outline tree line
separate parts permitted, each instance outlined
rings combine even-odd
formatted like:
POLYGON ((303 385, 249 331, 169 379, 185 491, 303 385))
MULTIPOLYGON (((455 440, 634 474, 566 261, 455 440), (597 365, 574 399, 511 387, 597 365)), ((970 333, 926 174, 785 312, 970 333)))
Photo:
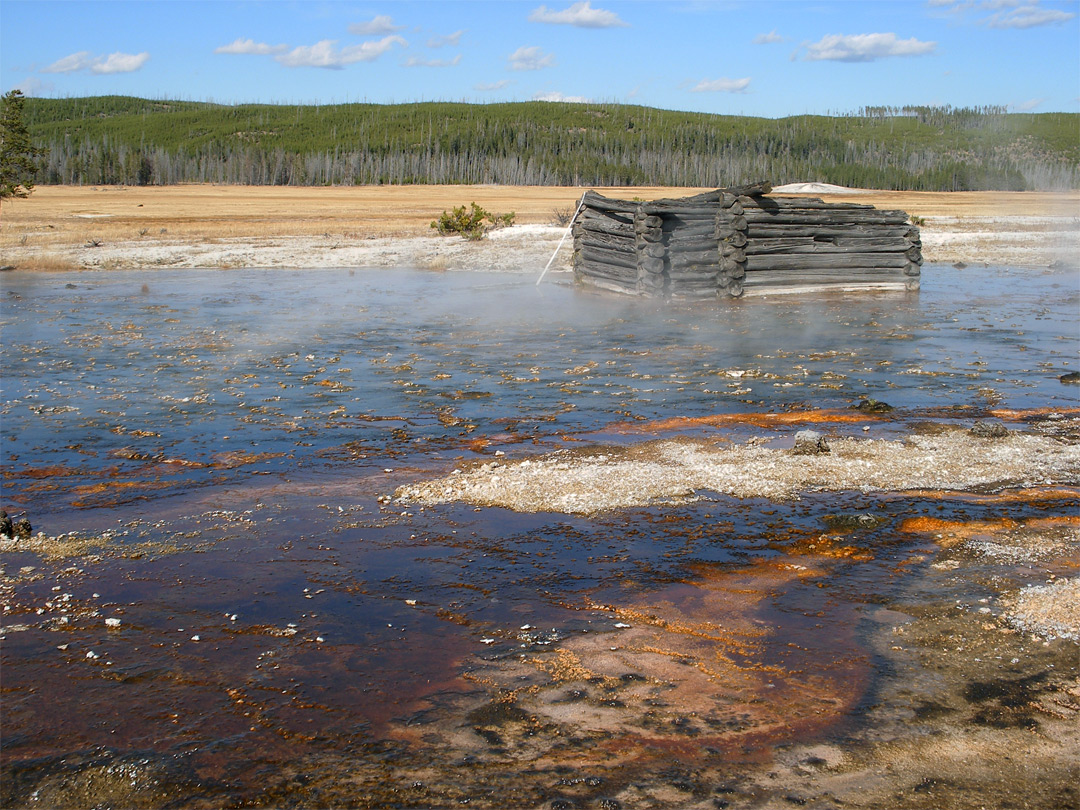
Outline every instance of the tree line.
POLYGON ((1000 108, 872 107, 847 115, 768 119, 668 111, 629 105, 535 102, 481 105, 436 102, 398 105, 234 105, 112 97, 26 100, 26 126, 43 154, 35 180, 42 184, 168 184, 197 182, 266 185, 435 184, 487 183, 521 185, 626 186, 630 185, 725 186, 767 179, 775 185, 808 180, 871 188, 911 190, 1060 190, 1080 187, 1080 144, 1076 137, 1080 116, 1073 114, 1010 114, 1000 108))

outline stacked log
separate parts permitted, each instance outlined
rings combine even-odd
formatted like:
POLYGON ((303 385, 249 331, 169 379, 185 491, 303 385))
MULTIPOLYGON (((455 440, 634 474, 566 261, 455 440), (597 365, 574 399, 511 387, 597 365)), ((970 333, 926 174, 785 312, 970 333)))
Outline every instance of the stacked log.
POLYGON ((715 296, 717 269, 713 216, 714 206, 703 204, 691 204, 664 214, 662 218, 662 230, 667 247, 668 294, 680 298, 695 298, 715 296))
POLYGON ((573 226, 575 279, 579 283, 626 293, 638 293, 638 259, 633 214, 619 211, 609 211, 583 206, 573 226))
POLYGON ((667 260, 667 247, 664 240, 663 223, 662 217, 646 213, 643 206, 638 206, 633 215, 635 247, 637 252, 638 282, 637 288, 640 293, 652 297, 658 297, 664 294, 669 280, 667 260))
POLYGON ((746 266, 745 287, 776 288, 799 286, 832 286, 918 289, 922 263, 921 242, 918 229, 909 223, 907 213, 897 210, 879 210, 870 205, 851 203, 827 203, 818 198, 791 198, 739 197, 747 225, 746 266))
POLYGON ((922 259, 919 233, 903 211, 884 211, 856 203, 827 203, 817 198, 771 198, 766 184, 732 189, 722 189, 682 199, 663 199, 646 202, 610 199, 588 191, 573 226, 575 279, 582 284, 653 297, 739 297, 748 289, 792 289, 802 287, 861 287, 918 290, 922 259))
POLYGON ((747 223, 743 206, 738 197, 732 194, 724 194, 719 201, 715 219, 715 235, 719 257, 718 294, 733 297, 739 297, 743 294, 747 265, 746 247, 748 243, 747 223))

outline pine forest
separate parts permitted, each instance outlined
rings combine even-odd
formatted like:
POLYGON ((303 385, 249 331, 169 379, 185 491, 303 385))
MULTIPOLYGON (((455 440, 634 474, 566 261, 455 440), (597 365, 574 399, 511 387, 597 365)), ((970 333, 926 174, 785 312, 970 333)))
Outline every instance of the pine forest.
POLYGON ((1080 114, 1015 114, 1002 108, 874 107, 848 114, 770 119, 671 111, 629 105, 534 102, 479 105, 459 103, 300 105, 233 105, 109 96, 60 99, 27 98, 25 120, 35 144, 44 150, 37 183, 81 185, 211 183, 257 185, 472 184, 607 186, 652 185, 718 187, 766 180, 774 184, 811 181, 866 188, 938 191, 983 190, 1062 190, 1080 187, 1080 114))

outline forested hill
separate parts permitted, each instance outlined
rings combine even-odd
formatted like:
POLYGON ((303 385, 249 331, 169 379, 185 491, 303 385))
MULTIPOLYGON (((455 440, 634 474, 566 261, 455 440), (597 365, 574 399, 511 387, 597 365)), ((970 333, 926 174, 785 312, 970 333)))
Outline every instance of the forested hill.
POLYGON ((479 105, 435 102, 397 105, 227 105, 112 97, 26 100, 25 119, 35 143, 46 151, 39 184, 169 184, 187 182, 290 185, 456 183, 611 186, 634 185, 721 186, 766 179, 773 183, 816 181, 859 187, 914 190, 1048 190, 1080 187, 1080 116, 1073 114, 1007 114, 1003 109, 874 108, 838 117, 808 116, 768 119, 667 111, 628 105, 537 102, 479 105))

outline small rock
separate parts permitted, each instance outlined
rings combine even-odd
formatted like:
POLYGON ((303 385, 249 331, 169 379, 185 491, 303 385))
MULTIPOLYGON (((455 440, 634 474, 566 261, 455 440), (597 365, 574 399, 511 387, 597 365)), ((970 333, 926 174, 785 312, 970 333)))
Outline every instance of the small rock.
POLYGON ((29 539, 32 535, 32 526, 28 519, 22 518, 14 523, 13 528, 13 536, 18 539, 29 539))
POLYGON ((893 407, 886 403, 871 398, 867 398, 860 401, 854 408, 864 413, 885 413, 893 411, 893 407))
POLYGON ((836 532, 849 532, 857 530, 869 530, 874 529, 888 522, 888 518, 882 515, 877 515, 870 513, 858 513, 856 514, 834 514, 826 515, 823 519, 830 530, 836 532))
POLYGON ((972 436, 980 438, 1002 438, 1009 435, 1009 431, 1000 423, 994 422, 976 421, 969 432, 972 436))
POLYGON ((1076 371, 1072 371, 1064 374, 1059 377, 1059 381, 1063 384, 1080 384, 1080 372, 1076 371))
POLYGON ((823 435, 816 431, 810 430, 804 430, 796 433, 793 451, 794 455, 817 455, 830 453, 830 448, 823 435))
POLYGON ((121 619, 117 618, 110 617, 105 619, 105 625, 108 627, 119 627, 121 624, 121 619))
POLYGON ((952 266, 956 269, 965 269, 968 265, 961 261, 957 261, 952 266))
POLYGON ((13 525, 11 520, 6 511, 0 509, 0 535, 9 538, 13 537, 13 525))

